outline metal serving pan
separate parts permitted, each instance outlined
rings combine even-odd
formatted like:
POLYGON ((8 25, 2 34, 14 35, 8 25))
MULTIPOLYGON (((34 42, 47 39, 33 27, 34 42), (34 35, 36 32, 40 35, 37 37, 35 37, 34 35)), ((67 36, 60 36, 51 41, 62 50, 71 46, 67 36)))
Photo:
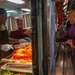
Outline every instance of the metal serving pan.
POLYGON ((10 59, 6 59, 4 58, 0 61, 3 62, 7 62, 7 66, 8 65, 12 67, 20 67, 18 68, 23 67, 21 68, 26 67, 27 68, 32 66, 32 63, 22 63, 18 61, 16 63, 15 60, 10 59))

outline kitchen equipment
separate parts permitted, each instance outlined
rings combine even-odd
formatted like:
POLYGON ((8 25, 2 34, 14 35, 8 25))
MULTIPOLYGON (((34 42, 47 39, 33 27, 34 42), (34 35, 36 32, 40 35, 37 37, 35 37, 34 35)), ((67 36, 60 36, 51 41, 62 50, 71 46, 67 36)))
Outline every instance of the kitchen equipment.
POLYGON ((18 68, 22 67, 23 69, 23 67, 27 68, 32 66, 32 63, 23 63, 18 60, 6 59, 4 58, 0 61, 3 62, 7 62, 7 66, 8 65, 11 67, 18 67, 18 68))
POLYGON ((9 63, 8 61, 7 65, 11 66, 9 67, 20 68, 28 68, 32 66, 32 63, 9 63))
POLYGON ((7 62, 6 64, 4 64, 1 68, 1 70, 7 70, 17 72, 23 72, 26 73, 24 72, 28 73, 32 73, 32 66, 30 67, 11 67, 10 64, 9 66, 7 62))

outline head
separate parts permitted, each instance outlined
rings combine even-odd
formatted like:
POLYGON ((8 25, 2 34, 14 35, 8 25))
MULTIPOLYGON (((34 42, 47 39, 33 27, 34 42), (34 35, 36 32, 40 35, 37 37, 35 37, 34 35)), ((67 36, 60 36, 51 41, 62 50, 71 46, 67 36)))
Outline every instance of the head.
POLYGON ((0 26, 1 24, 5 24, 5 23, 7 19, 7 14, 5 9, 4 8, 0 8, 0 26))
POLYGON ((68 15, 68 19, 73 26, 75 23, 75 10, 71 10, 73 11, 70 11, 68 15))
POLYGON ((21 19, 17 19, 17 23, 18 29, 22 29, 23 28, 22 24, 22 20, 21 19))

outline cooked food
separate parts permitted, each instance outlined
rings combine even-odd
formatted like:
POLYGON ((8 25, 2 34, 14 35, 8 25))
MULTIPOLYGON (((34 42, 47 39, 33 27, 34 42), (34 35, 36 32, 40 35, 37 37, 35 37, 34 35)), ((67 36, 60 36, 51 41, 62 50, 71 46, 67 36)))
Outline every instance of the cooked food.
POLYGON ((20 62, 24 63, 28 63, 32 62, 32 49, 31 44, 27 46, 28 47, 18 49, 14 51, 14 53, 12 55, 12 59, 16 61, 13 62, 19 63, 20 62))

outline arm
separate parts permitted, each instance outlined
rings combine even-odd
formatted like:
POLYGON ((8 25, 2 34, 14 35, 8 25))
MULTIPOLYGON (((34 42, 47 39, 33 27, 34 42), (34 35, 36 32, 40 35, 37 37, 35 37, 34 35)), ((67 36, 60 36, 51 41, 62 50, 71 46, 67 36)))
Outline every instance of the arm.
POLYGON ((23 43, 27 41, 23 39, 15 39, 9 38, 9 44, 4 44, 0 45, 1 50, 5 51, 9 51, 9 50, 13 49, 13 45, 11 44, 23 43))
POLYGON ((31 29, 26 29, 23 34, 24 35, 31 35, 31 29))
POLYGON ((69 35, 68 30, 65 35, 63 37, 57 38, 56 37, 56 42, 64 42, 68 40, 69 39, 69 35))

